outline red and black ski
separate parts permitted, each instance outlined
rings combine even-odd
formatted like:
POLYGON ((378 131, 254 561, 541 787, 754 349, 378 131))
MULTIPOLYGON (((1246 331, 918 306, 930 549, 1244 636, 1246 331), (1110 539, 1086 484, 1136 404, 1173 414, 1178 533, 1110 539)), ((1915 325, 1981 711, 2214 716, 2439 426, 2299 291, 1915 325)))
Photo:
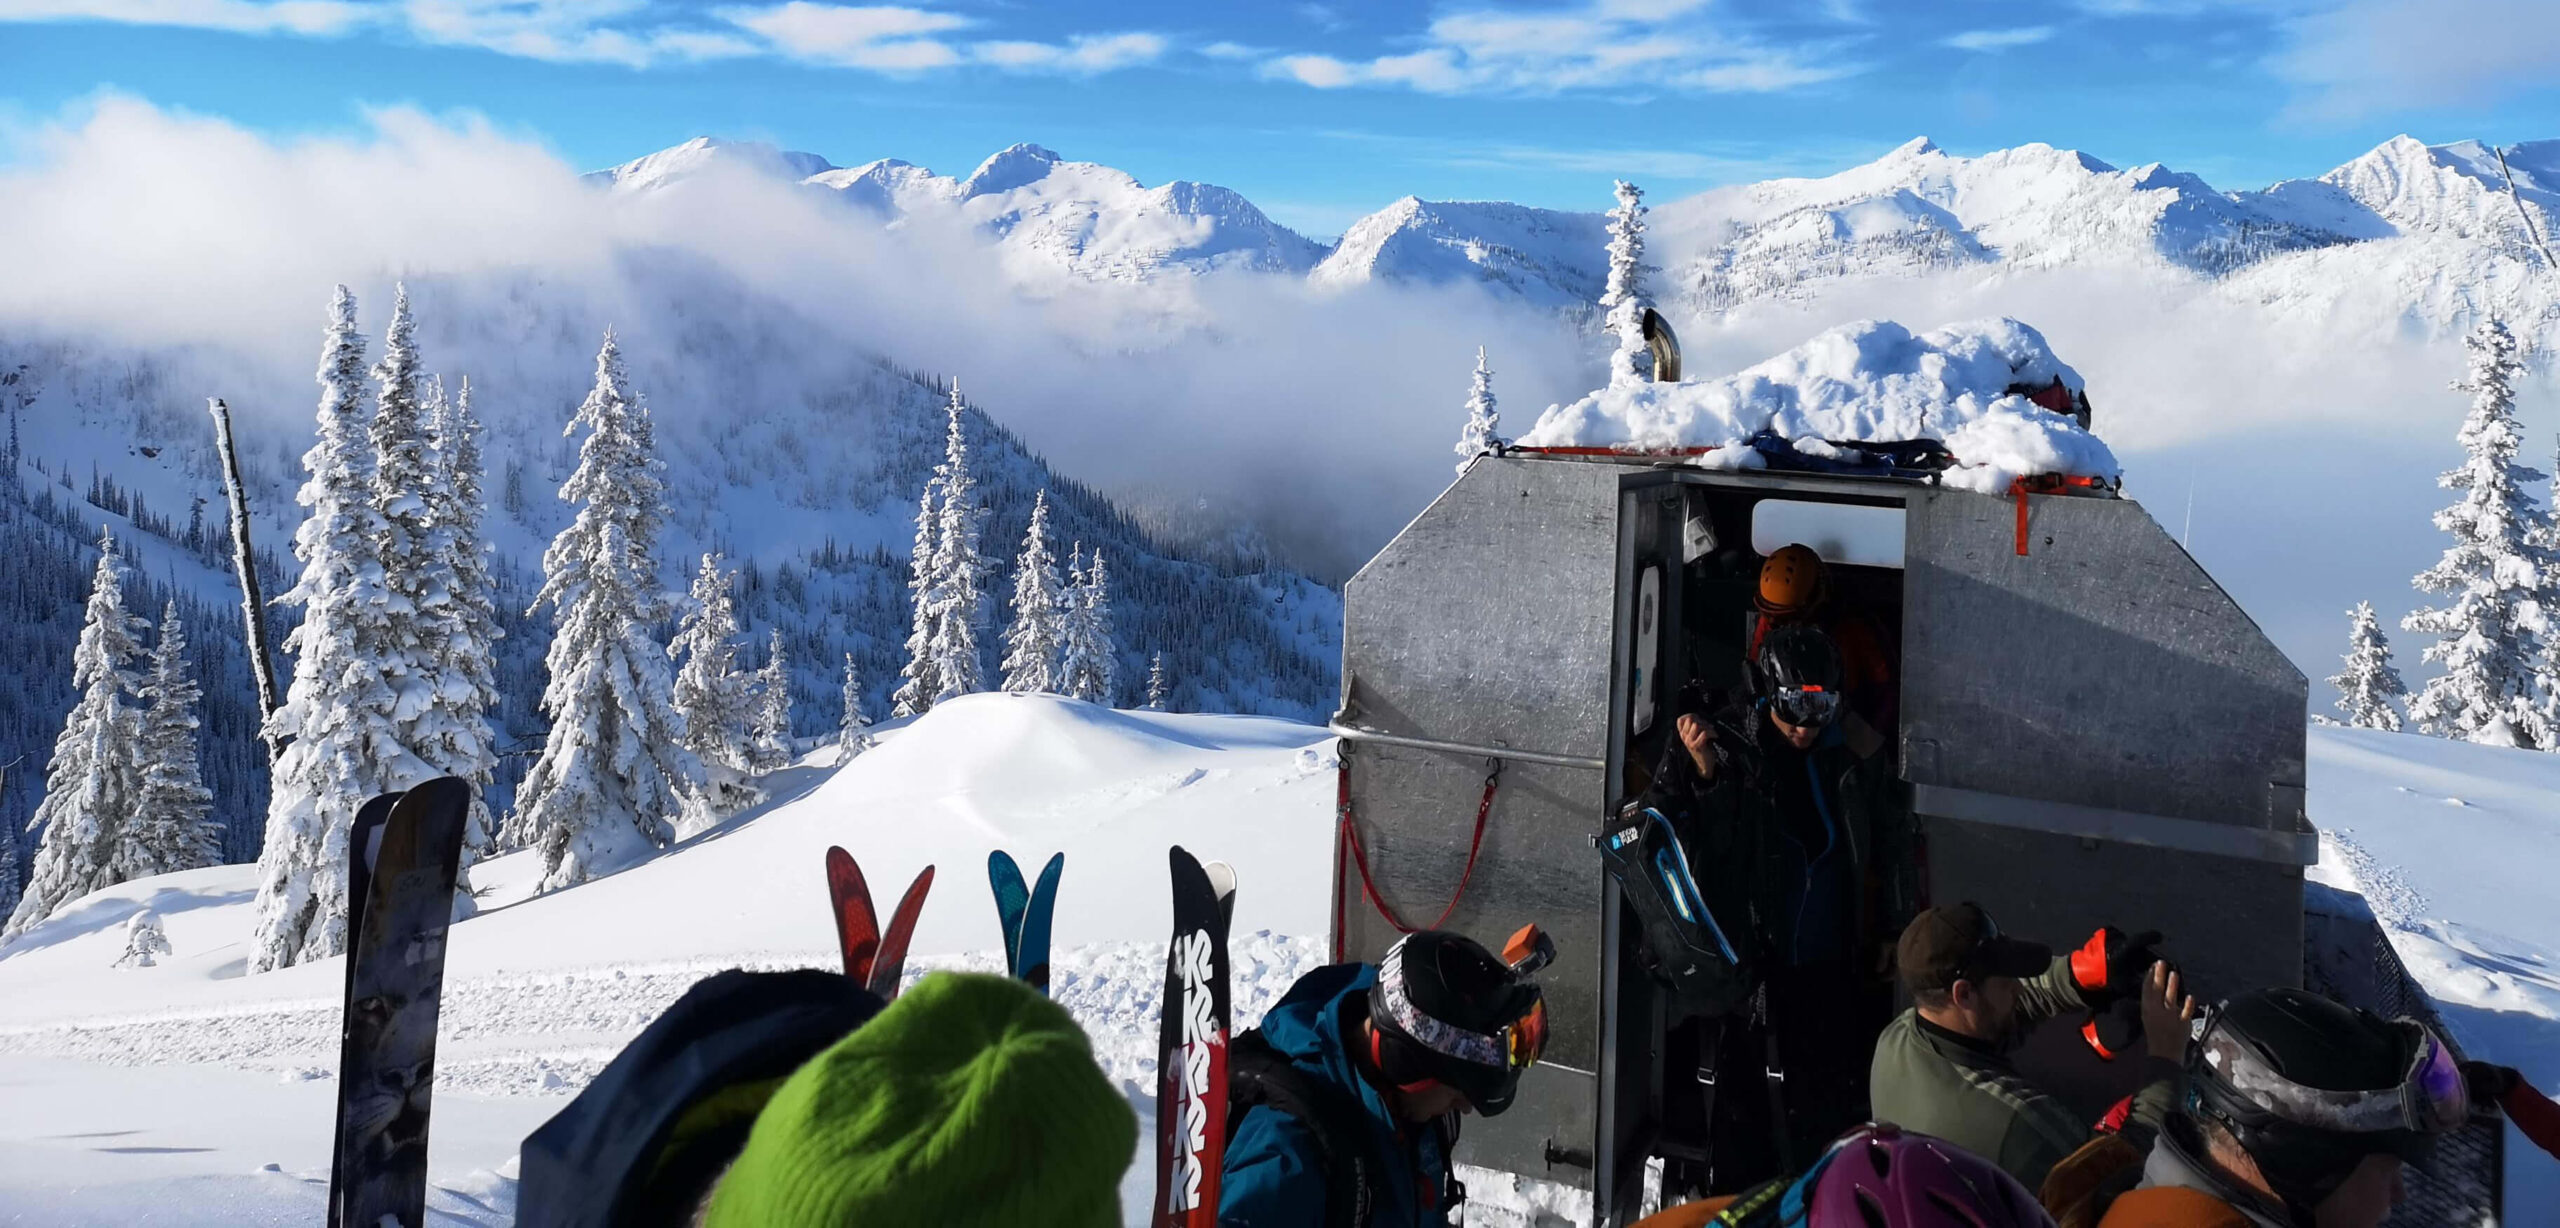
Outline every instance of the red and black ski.
POLYGON ((351 832, 349 940, 338 1107, 328 1219, 330 1226, 423 1225, 433 1073, 446 936, 452 914, 462 839, 471 803, 469 784, 447 776, 366 804, 351 832))
POLYGON ((906 953, 926 895, 933 881, 935 868, 929 864, 914 879, 901 900, 881 941, 867 980, 868 989, 885 1000, 894 1000, 900 992, 906 953))
POLYGON ((1157 1177, 1151 1228, 1216 1228, 1226 1127, 1228 1043, 1231 1025, 1227 939, 1236 876, 1223 862, 1205 866, 1178 845, 1170 850, 1173 915, 1159 1037, 1157 1119, 1157 1177))
POLYGON ((865 879, 851 855, 841 847, 831 846, 826 852, 825 863, 832 913, 838 933, 844 973, 858 982, 868 982, 881 943, 878 922, 865 879))

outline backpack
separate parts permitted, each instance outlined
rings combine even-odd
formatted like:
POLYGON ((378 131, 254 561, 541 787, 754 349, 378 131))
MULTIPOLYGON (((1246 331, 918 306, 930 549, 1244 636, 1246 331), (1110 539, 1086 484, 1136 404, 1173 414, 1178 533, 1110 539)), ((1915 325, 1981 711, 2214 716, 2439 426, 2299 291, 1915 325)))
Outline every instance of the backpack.
POLYGON ((1748 941, 1748 929, 1733 929, 1720 920, 1697 881, 1687 849, 1671 823, 1654 807, 1631 802, 1597 839, 1607 870, 1638 919, 1638 960, 1669 995, 1673 1015, 1722 1016, 1741 1006, 1755 985, 1754 972, 1734 937, 1748 941))
MULTIPOLYGON (((1295 1118, 1306 1125, 1315 1142, 1327 1189, 1324 1228, 1366 1228, 1383 1202, 1386 1167, 1367 1142, 1371 1129, 1367 1113, 1350 1093, 1298 1067, 1256 1028, 1236 1034, 1229 1042, 1227 1139, 1230 1143, 1250 1108, 1262 1106, 1295 1118)), ((1452 1210, 1465 1195, 1452 1175, 1442 1212, 1452 1210)))

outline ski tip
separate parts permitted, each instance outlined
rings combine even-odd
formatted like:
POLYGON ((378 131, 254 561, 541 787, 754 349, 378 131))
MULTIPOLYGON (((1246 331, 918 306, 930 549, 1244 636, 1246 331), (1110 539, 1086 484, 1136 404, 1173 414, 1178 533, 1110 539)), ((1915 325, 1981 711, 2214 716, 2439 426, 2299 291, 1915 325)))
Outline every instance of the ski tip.
POLYGON ((1237 888, 1237 874, 1232 865, 1223 861, 1212 861, 1203 866, 1204 872, 1208 877, 1216 895, 1223 898, 1234 893, 1237 888))
POLYGON ((826 850, 825 859, 827 864, 831 869, 839 866, 853 864, 853 858, 847 850, 840 846, 831 846, 826 850))

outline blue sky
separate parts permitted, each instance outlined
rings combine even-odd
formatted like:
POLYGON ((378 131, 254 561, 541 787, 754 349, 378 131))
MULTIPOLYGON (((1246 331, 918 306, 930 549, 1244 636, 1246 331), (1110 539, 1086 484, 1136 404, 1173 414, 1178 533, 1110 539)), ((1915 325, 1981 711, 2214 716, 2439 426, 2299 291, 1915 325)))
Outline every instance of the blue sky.
POLYGON ((842 5, 801 0, 0 0, 0 123, 24 129, 114 90, 282 135, 362 129, 368 109, 401 104, 482 115, 586 168, 613 164, 703 133, 769 140, 848 164, 893 155, 959 175, 1001 145, 1029 140, 1157 182, 1182 177, 1235 187, 1284 221, 1321 236, 1405 193, 1600 209, 1612 175, 1638 179, 1660 200, 1724 182, 1842 169, 1922 133, 1965 154, 2037 140, 2082 149, 2122 166, 2158 160, 2231 188, 2318 173, 2404 130, 2429 141, 2560 138, 2560 4, 2549 0, 1916 0, 1487 0, 1227 6, 1147 0, 842 5))

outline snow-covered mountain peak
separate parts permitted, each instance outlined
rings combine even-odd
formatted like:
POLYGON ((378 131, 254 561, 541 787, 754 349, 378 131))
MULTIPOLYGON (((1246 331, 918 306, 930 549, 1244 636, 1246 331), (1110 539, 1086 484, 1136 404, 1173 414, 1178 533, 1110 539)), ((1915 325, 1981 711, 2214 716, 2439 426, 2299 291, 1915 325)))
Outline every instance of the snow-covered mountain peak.
POLYGON ((1881 160, 1908 159, 1931 154, 1939 154, 1944 151, 1929 137, 1924 135, 1915 137, 1892 150, 1881 160))
POLYGON ((1354 223, 1309 277, 1320 285, 1345 286, 1380 280, 1431 284, 1482 283, 1545 307, 1583 307, 1597 300, 1605 268, 1605 232, 1600 214, 1541 209, 1502 202, 1438 202, 1407 196, 1354 223))
POLYGON ((930 200, 949 201, 957 187, 952 182, 914 164, 889 157, 870 162, 858 167, 832 169, 808 177, 803 182, 806 186, 838 192, 843 200, 891 217, 905 213, 913 202, 930 200))
POLYGON ((828 160, 814 153, 783 150, 769 143, 701 136, 621 165, 584 176, 586 180, 626 193, 658 190, 717 167, 734 167, 765 175, 797 181, 836 169, 828 160))
MULTIPOLYGON (((961 184, 958 194, 964 199, 1009 192, 1029 186, 1046 177, 1064 161, 1056 152, 1035 144, 1018 143, 990 156, 961 184)), ((1093 164, 1075 164, 1104 169, 1093 164)))
POLYGON ((2509 169, 2515 172, 2515 197, 2510 196, 2494 150, 2474 140, 2429 147, 2404 133, 2321 177, 2405 234, 2441 233, 2508 246, 2525 242, 2518 201, 2535 210, 2538 227, 2560 214, 2560 193, 2542 177, 2560 165, 2560 142, 2537 142, 2509 156, 2509 169))

